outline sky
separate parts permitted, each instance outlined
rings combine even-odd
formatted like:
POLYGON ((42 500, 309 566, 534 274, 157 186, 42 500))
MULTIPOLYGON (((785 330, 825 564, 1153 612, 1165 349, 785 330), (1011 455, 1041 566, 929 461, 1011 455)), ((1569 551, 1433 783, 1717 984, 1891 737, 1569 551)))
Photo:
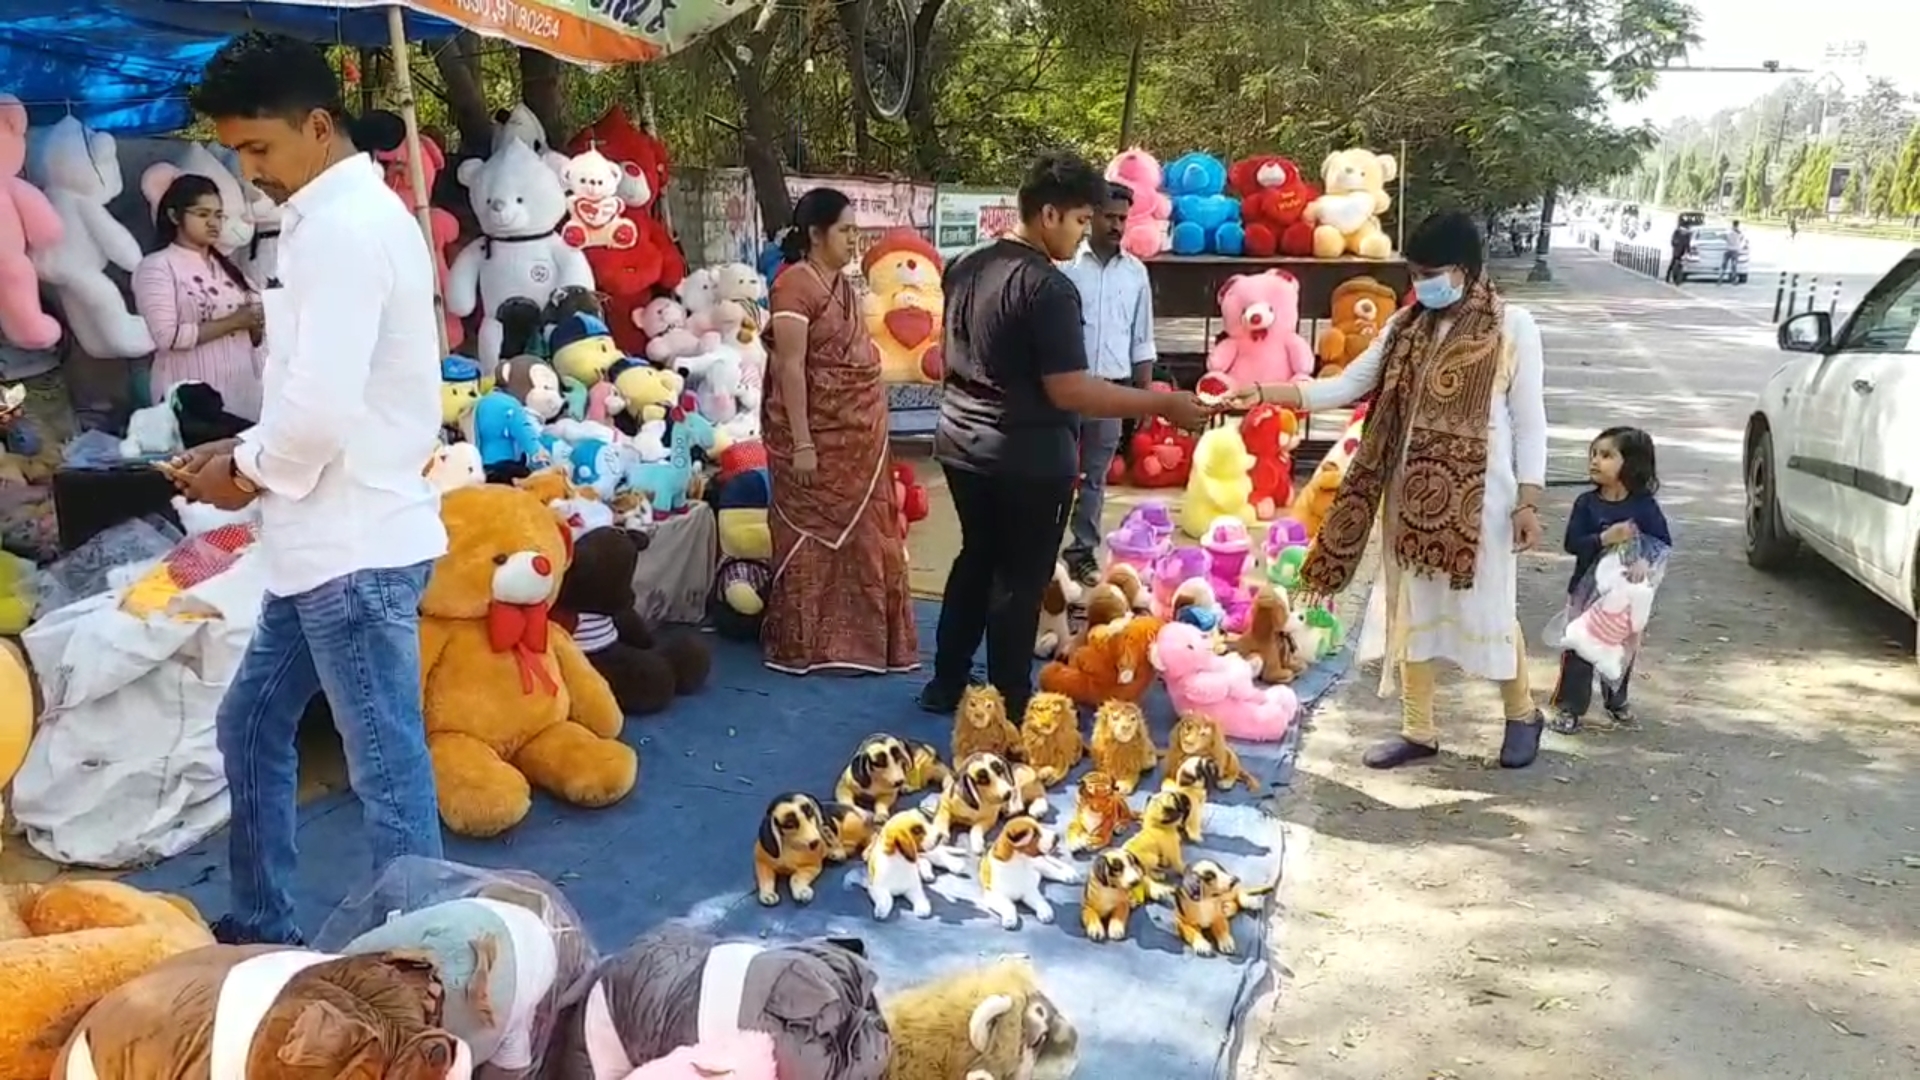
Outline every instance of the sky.
MULTIPOLYGON (((1805 68, 1818 72, 1833 68, 1823 55, 1829 43, 1866 40, 1868 49, 1862 59, 1834 73, 1855 88, 1870 75, 1890 77, 1917 93, 1920 87, 1920 0, 1691 0, 1699 16, 1700 45, 1688 57, 1694 66, 1759 67, 1766 60, 1777 60, 1783 68, 1805 68)), ((1756 74, 1667 73, 1646 101, 1615 105, 1612 117, 1621 124, 1648 120, 1662 126, 1682 117, 1705 118, 1720 110, 1748 104, 1792 76, 1756 74)))

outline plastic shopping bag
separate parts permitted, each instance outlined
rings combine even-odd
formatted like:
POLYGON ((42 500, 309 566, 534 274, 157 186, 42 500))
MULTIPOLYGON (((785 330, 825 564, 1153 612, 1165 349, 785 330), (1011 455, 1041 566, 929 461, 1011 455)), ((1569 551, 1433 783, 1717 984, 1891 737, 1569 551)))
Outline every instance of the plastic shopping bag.
POLYGON ((1571 650, 1590 663, 1605 684, 1617 684, 1631 665, 1651 615, 1654 598, 1664 575, 1671 548, 1657 540, 1637 535, 1626 542, 1607 549, 1591 571, 1574 588, 1564 609, 1549 623, 1544 636, 1549 645, 1571 650))

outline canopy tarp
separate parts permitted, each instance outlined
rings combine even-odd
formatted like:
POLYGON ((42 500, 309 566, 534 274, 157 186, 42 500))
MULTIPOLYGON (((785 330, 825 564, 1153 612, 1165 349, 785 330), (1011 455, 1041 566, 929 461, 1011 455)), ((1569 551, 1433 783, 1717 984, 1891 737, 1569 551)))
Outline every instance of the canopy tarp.
MULTIPOLYGON (((373 0, 316 0, 310 3, 258 3, 247 0, 109 0, 90 10, 52 0, 0 0, 0 93, 11 93, 27 104, 33 125, 49 124, 70 113, 97 130, 126 134, 155 134, 179 129, 191 120, 185 94, 215 50, 230 37, 250 29, 274 30, 315 41, 360 46, 389 45, 387 5, 373 0)), ((409 41, 445 39, 459 26, 588 66, 647 61, 673 53, 757 5, 758 0, 412 0, 404 5, 409 41)))

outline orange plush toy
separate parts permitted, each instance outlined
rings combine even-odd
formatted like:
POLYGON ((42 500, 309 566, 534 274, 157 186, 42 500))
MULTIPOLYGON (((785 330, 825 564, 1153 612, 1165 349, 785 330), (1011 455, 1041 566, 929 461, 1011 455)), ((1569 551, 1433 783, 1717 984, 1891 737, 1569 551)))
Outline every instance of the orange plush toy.
POLYGON ((61 1048, 86 1011, 101 998, 170 957, 215 943, 201 916, 183 899, 144 892, 114 881, 64 881, 44 886, 0 885, 0 1002, 0 1080, 44 1080, 52 1074, 61 1048))
POLYGON ((1328 324, 1322 331, 1316 350, 1320 365, 1316 374, 1322 379, 1335 375, 1360 356, 1373 342, 1396 307, 1396 297, 1391 289, 1370 276, 1358 276, 1337 284, 1331 295, 1331 314, 1328 324))
POLYGON ((656 287, 669 290, 679 285, 687 273, 685 258, 657 211, 670 175, 670 159, 664 143, 644 128, 634 124, 617 104, 567 143, 568 154, 580 154, 592 147, 621 167, 624 177, 617 193, 627 204, 622 214, 639 228, 639 241, 631 248, 592 247, 585 249, 598 290, 604 295, 605 320, 623 354, 643 357, 646 340, 636 318, 655 294, 656 287))
POLYGON ((1073 651, 1065 662, 1051 661, 1042 668, 1038 679, 1042 690, 1068 695, 1078 703, 1094 707, 1113 700, 1138 702, 1152 682, 1155 673, 1150 661, 1150 650, 1162 622, 1151 616, 1136 615, 1089 630, 1086 643, 1073 651))
POLYGON ((1277 255, 1309 256, 1313 254, 1313 228, 1302 220, 1306 206, 1319 195, 1317 188, 1303 178, 1297 165, 1287 158, 1271 155, 1262 155, 1239 160, 1229 170, 1229 186, 1240 197, 1242 218, 1245 230, 1245 252, 1248 256, 1265 258, 1277 255))
POLYGON ((1271 521, 1277 518, 1293 497, 1291 453, 1301 440, 1301 427, 1297 416, 1290 410, 1274 404, 1259 404, 1250 409, 1240 424, 1241 437, 1255 462, 1249 474, 1253 485, 1250 502, 1258 521, 1271 521))
POLYGON ((531 786, 575 805, 595 807, 614 803, 632 791, 639 765, 634 750, 617 740, 624 720, 610 687, 574 641, 548 618, 571 557, 572 536, 538 495, 515 487, 488 484, 458 489, 443 496, 441 513, 449 536, 448 553, 438 561, 420 605, 425 723, 443 821, 456 834, 493 837, 519 823, 530 810, 531 786))

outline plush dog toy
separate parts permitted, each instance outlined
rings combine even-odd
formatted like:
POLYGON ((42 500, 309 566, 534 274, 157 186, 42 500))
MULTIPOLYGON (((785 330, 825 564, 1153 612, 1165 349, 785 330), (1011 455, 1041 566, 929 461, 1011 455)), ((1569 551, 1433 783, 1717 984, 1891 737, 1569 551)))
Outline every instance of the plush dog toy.
POLYGON ((448 827, 461 835, 496 836, 525 818, 535 784, 564 801, 589 807, 609 805, 631 792, 639 766, 634 750, 618 740, 623 714, 611 688, 573 638, 550 624, 550 610, 572 556, 572 535, 537 495, 514 487, 490 484, 456 490, 442 497, 441 512, 449 537, 448 553, 437 561, 421 603, 421 643, 427 740, 433 755, 441 814, 448 827))
POLYGON ((779 903, 778 884, 780 877, 787 878, 790 892, 797 903, 809 903, 813 897, 813 886, 829 858, 830 848, 825 813, 816 799, 802 792, 790 792, 774 797, 764 812, 754 848, 754 868, 758 900, 764 905, 771 906, 779 903))
POLYGON ((644 935, 620 953, 605 959, 579 989, 556 1031, 550 1076, 621 1080, 634 1076, 635 1063, 655 1063, 682 1047, 733 1042, 741 1032, 770 1035, 780 1080, 882 1080, 893 1046, 874 994, 877 978, 858 939, 811 939, 775 944, 723 941, 684 924, 669 924, 644 935))
POLYGON ((0 1002, 0 1080, 37 1080, 64 1075, 53 1070, 60 1049, 86 1011, 105 995, 171 957, 214 944, 206 924, 185 900, 149 893, 113 881, 63 881, 48 885, 0 885, 0 1002))
POLYGON ((1064 694, 1081 704, 1096 707, 1110 700, 1139 701, 1154 680, 1149 652, 1162 623, 1148 615, 1138 615, 1091 631, 1086 646, 1075 651, 1065 662, 1050 662, 1040 670, 1039 683, 1043 690, 1064 694))
POLYGON ((467 1080, 473 1069, 471 1049, 443 1026, 444 987, 431 960, 412 954, 391 953, 344 957, 283 947, 211 945, 164 961, 106 995, 81 1019, 50 1076, 104 1080, 144 1080, 179 1075, 285 1080, 301 1077, 404 1077, 413 1080, 467 1080))

